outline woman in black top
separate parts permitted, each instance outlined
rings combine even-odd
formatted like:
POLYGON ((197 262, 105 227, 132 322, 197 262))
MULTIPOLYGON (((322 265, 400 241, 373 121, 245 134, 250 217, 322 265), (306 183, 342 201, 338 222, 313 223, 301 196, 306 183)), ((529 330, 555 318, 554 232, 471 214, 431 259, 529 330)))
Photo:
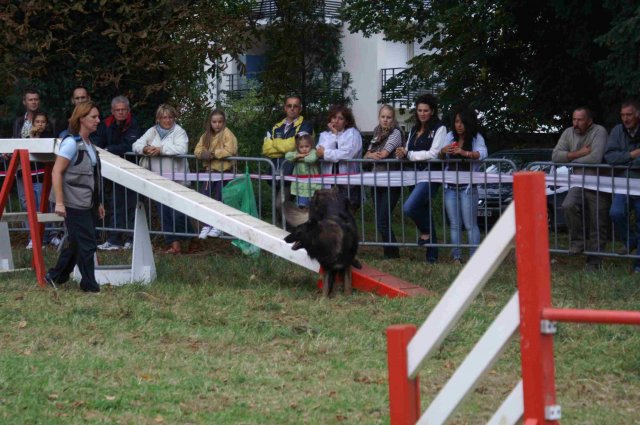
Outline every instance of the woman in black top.
MULTIPOLYGON (((428 94, 419 97, 416 101, 415 118, 415 125, 409 133, 405 147, 401 147, 396 150, 396 157, 400 159, 406 158, 411 161, 420 162, 415 168, 420 171, 427 170, 432 171, 441 167, 424 162, 438 158, 438 155, 446 140, 446 128, 437 115, 438 109, 437 98, 428 94)), ((436 196, 441 184, 424 181, 417 183, 403 207, 404 214, 412 218, 418 228, 420 234, 417 245, 428 246, 425 260, 429 263, 437 263, 438 253, 437 248, 429 245, 437 243, 436 229, 431 208, 431 200, 436 196)))

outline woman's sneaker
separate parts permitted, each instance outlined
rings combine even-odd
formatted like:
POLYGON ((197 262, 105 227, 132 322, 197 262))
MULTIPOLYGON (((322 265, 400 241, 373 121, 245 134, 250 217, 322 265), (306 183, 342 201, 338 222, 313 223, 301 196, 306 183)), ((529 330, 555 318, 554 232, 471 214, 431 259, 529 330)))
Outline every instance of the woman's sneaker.
POLYGON ((210 226, 204 226, 201 230, 200 234, 199 235, 199 239, 205 239, 209 236, 210 232, 214 229, 210 226))
POLYGON ((223 233, 221 230, 214 227, 211 227, 210 231, 208 232, 208 236, 211 237, 215 238, 220 237, 223 233))

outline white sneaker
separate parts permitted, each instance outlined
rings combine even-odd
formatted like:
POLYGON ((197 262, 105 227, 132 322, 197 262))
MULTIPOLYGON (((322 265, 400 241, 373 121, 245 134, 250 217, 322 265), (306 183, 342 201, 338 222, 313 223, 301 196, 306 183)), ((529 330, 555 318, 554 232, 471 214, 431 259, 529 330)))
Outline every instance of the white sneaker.
POLYGON ((113 244, 112 244, 108 241, 96 247, 100 250, 104 250, 108 251, 113 250, 119 250, 123 248, 122 246, 113 244))
POLYGON ((132 248, 132 243, 127 241, 127 243, 126 241, 123 247, 124 250, 128 250, 132 248))
POLYGON ((32 240, 30 239, 28 243, 28 244, 25 249, 30 250, 34 249, 33 248, 32 240))
POLYGON ((220 237, 223 233, 222 231, 214 227, 211 227, 211 230, 208 232, 208 236, 211 237, 215 238, 220 237))
POLYGON ((199 235, 199 239, 206 239, 209 235, 210 237, 210 232, 214 229, 210 226, 203 226, 199 235))
POLYGON ((55 247, 58 247, 60 245, 61 241, 61 239, 57 237, 54 236, 50 241, 49 244, 55 247))

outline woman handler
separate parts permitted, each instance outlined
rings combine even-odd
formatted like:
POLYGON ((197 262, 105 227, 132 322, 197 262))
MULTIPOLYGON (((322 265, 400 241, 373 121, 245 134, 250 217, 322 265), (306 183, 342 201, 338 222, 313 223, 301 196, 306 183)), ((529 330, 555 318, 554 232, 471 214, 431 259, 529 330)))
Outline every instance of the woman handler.
POLYGON ((100 293, 100 288, 95 278, 94 255, 96 251, 96 219, 104 219, 105 211, 100 201, 100 160, 89 135, 95 132, 100 121, 98 108, 91 102, 83 102, 76 106, 69 120, 69 135, 63 139, 53 167, 52 176, 53 191, 49 200, 55 203, 55 214, 64 217, 68 235, 68 245, 62 249, 56 264, 46 275, 46 281, 52 286, 67 282, 76 264, 81 274, 80 288, 87 293, 100 293))

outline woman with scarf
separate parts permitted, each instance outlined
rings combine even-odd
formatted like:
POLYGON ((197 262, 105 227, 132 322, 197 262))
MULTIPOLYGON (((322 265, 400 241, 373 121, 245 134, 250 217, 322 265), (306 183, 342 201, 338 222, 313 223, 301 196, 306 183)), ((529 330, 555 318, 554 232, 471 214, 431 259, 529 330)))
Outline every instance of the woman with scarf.
MULTIPOLYGON (((148 167, 152 171, 187 186, 186 175, 189 171, 188 164, 186 158, 172 158, 172 156, 188 154, 188 136, 184 129, 175 122, 177 114, 175 107, 165 104, 161 104, 156 111, 156 125, 147 130, 131 147, 136 154, 142 154, 148 156, 142 159, 139 165, 148 167)), ((165 242, 169 246, 164 252, 168 254, 179 254, 182 250, 180 241, 189 238, 184 236, 179 236, 175 233, 192 233, 193 231, 190 220, 183 214, 158 203, 162 224, 162 230, 165 235, 165 242)), ((197 242, 192 242, 188 252, 197 251, 197 242)))
MULTIPOLYGON (((411 161, 422 162, 416 166, 416 171, 431 171, 441 169, 440 164, 433 165, 423 162, 430 160, 437 159, 441 148, 445 145, 447 130, 438 117, 438 106, 436 97, 428 93, 417 98, 414 119, 415 125, 411 130, 407 139, 406 146, 396 149, 396 158, 401 159, 406 158, 411 161)), ((437 243, 436 229, 431 204, 439 189, 441 183, 433 183, 429 181, 424 181, 416 184, 412 192, 405 202, 403 207, 404 215, 412 218, 420 233, 418 240, 418 246, 427 246, 426 261, 431 264, 436 263, 438 256, 438 249, 432 245, 437 243)))
MULTIPOLYGON (((398 170, 397 163, 383 162, 374 164, 372 170, 377 183, 372 189, 372 197, 374 201, 374 209, 376 217, 376 226, 383 242, 388 243, 395 243, 396 239, 391 224, 391 216, 401 194, 401 187, 391 187, 384 183, 378 183, 378 179, 386 181, 390 171, 398 170)), ((364 157, 376 161, 388 159, 402 144, 402 134, 395 117, 395 111, 390 105, 384 105, 379 110, 378 119, 379 123, 374 130, 372 140, 364 157)), ((399 258, 399 247, 384 245, 383 254, 385 259, 399 258)))

